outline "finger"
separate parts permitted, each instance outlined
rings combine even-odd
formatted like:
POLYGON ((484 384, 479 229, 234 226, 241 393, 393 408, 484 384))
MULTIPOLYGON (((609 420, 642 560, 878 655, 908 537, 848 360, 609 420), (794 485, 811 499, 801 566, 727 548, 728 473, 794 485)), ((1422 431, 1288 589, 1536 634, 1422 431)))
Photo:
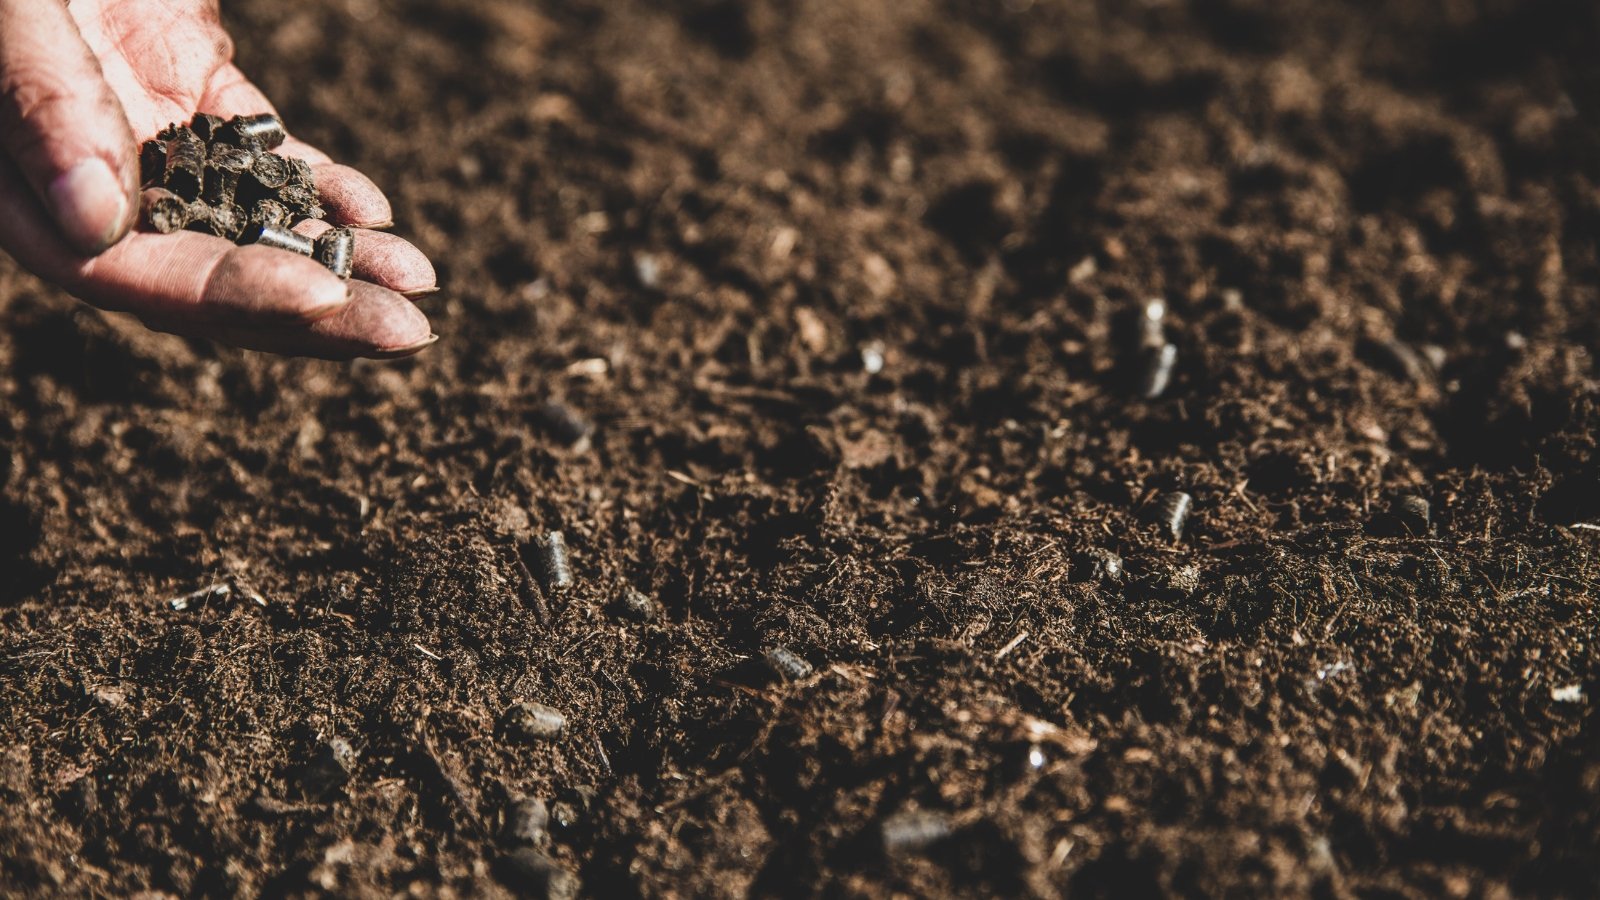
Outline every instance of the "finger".
MULTIPOLYGON (((436 272, 431 263, 419 249, 403 239, 391 234, 363 229, 355 229, 354 276, 361 280, 372 282, 408 297, 420 296, 438 291, 436 272)), ((322 220, 306 220, 295 226, 294 230, 315 240, 334 227, 322 220)))
POLYGON ((312 167, 319 196, 331 222, 363 228, 383 228, 393 225, 393 214, 391 204, 381 190, 366 176, 357 170, 347 166, 331 163, 319 164, 313 163, 312 167))
POLYGON ((206 325, 197 330, 185 323, 159 317, 146 317, 146 324, 153 329, 206 337, 242 348, 288 355, 340 360, 356 358, 393 359, 414 355, 437 341, 425 317, 413 304, 391 291, 365 282, 351 282, 352 302, 337 314, 307 325, 293 326, 244 327, 220 325, 206 325))
MULTIPOLYGON (((334 163, 326 154, 309 144, 292 137, 276 150, 283 155, 302 159, 311 164, 319 194, 331 220, 339 224, 368 228, 388 227, 393 221, 392 207, 382 191, 368 178, 355 169, 334 163)), ((201 109, 223 117, 275 112, 267 98, 236 66, 228 65, 219 70, 201 104, 201 109)))
POLYGON ((332 158, 322 151, 310 144, 290 136, 278 150, 284 155, 302 159, 311 164, 314 168, 332 164, 332 158))
POLYGON ((274 323, 311 321, 332 314, 350 301, 346 283, 315 262, 293 253, 262 246, 237 247, 226 240, 194 232, 166 234, 134 233, 98 256, 85 259, 56 235, 33 225, 44 212, 11 165, 0 165, 0 208, 9 212, 0 218, 0 245, 36 274, 60 285, 74 295, 104 309, 172 317, 195 322, 274 323))
POLYGON ((311 322, 335 313, 350 301, 346 285, 314 261, 290 252, 262 246, 237 247, 222 239, 190 231, 166 235, 135 233, 100 256, 83 263, 76 278, 62 284, 74 295, 104 309, 179 318, 195 322, 252 323, 311 322))
POLYGON ((134 220, 137 173, 133 137, 127 118, 64 3, 33 0, 0 0, 0 95, 0 146, 19 169, 69 244, 82 255, 96 255, 126 234, 134 220))

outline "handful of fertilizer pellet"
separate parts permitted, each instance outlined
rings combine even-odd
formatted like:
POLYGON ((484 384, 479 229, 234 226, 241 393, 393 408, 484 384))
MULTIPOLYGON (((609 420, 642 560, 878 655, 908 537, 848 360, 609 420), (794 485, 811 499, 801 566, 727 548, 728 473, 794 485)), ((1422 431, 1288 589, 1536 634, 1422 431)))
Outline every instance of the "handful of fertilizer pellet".
POLYGON ((184 229, 212 234, 240 244, 259 244, 295 252, 316 259, 341 278, 351 277, 355 234, 348 228, 332 228, 314 241, 292 230, 300 221, 323 218, 311 166, 302 160, 272 153, 288 137, 279 117, 269 114, 237 117, 229 120, 201 113, 188 126, 170 125, 141 148, 142 211, 147 225, 163 235, 184 229))

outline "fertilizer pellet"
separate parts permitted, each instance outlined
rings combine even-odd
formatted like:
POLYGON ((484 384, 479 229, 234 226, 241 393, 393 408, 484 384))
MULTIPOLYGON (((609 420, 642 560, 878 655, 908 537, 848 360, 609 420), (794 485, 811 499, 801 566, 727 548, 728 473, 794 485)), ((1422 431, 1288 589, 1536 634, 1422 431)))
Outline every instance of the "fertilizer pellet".
POLYGON ((564 590, 572 585, 573 579, 563 531, 551 531, 536 542, 536 546, 541 572, 544 578, 544 585, 547 590, 554 591, 564 590))
POLYGON ((530 740, 545 740, 559 736, 566 727, 567 720, 564 714, 548 706, 532 702, 521 702, 511 707, 506 716, 507 728, 517 735, 530 740))
POLYGON ((935 812, 914 811, 900 813, 883 821, 880 826, 882 844, 885 854, 890 856, 922 850, 948 837, 952 830, 946 817, 935 812))
POLYGON ((538 798, 524 798, 515 802, 507 812, 506 825, 506 835, 509 842, 520 845, 538 845, 548 842, 548 832, 550 816, 546 801, 538 798))
POLYGON ((282 121, 275 115, 267 114, 237 117, 227 123, 226 132, 241 146, 257 145, 266 150, 275 149, 285 141, 287 136, 282 121))
POLYGON ((1192 506, 1192 496, 1181 491, 1165 494, 1157 504, 1155 510, 1155 520, 1174 542, 1181 541, 1192 506))
POLYGON ((331 272, 342 279, 349 279, 353 271, 354 248, 354 232, 346 228, 335 228, 330 230, 316 240, 314 258, 331 272))
POLYGON ((256 244, 294 252, 308 257, 313 255, 315 247, 312 239, 281 227, 254 224, 246 228, 241 244, 256 244))
POLYGON ((278 116, 267 114, 225 119, 201 112, 187 126, 172 124, 139 147, 144 219, 151 230, 165 234, 184 229, 212 234, 239 244, 257 244, 313 257, 341 278, 349 278, 353 269, 354 239, 347 229, 334 229, 315 242, 292 231, 302 220, 324 218, 312 168, 307 162, 268 152, 284 143, 287 134, 278 116))
POLYGON ((763 657, 769 668, 785 681, 798 681, 810 676, 815 671, 809 662, 786 648, 779 646, 775 646, 763 651, 763 657))
POLYGON ((1405 530, 1411 534, 1419 536, 1427 534, 1431 528, 1431 509, 1428 500, 1416 495, 1408 494, 1398 498, 1392 508, 1392 513, 1405 530))
POLYGON ((159 233, 166 234, 181 230, 189 224, 191 218, 190 205, 177 195, 164 188, 154 187, 143 191, 141 201, 145 217, 153 229, 159 233))
POLYGON ((1177 349, 1175 345, 1167 343, 1154 348, 1145 349, 1146 357, 1141 388, 1142 396, 1148 400, 1158 399, 1164 394, 1170 383, 1177 360, 1177 349))
POLYGON ((207 155, 205 144, 193 131, 185 127, 178 129, 166 143, 166 155, 164 177, 164 187, 188 201, 199 199, 203 182, 207 155))
POLYGON ((289 184, 294 171, 286 159, 274 153, 266 152, 257 155, 252 162, 251 175, 260 186, 269 190, 280 190, 289 184))

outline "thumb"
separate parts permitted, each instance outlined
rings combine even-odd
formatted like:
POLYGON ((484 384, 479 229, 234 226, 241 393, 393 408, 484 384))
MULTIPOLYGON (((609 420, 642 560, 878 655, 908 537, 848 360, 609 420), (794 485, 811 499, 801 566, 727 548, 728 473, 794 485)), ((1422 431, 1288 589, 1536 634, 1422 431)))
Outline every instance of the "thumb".
POLYGON ((67 242, 79 252, 93 257, 122 238, 134 219, 138 174, 131 130, 122 107, 106 83, 98 63, 62 0, 0 0, 0 148, 18 167, 51 214, 67 242))

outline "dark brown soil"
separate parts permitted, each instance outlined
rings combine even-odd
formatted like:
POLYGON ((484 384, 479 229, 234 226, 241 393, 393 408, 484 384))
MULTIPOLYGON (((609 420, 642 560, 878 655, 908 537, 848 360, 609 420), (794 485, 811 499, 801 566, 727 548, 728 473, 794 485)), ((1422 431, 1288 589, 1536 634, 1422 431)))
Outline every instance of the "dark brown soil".
POLYGON ((954 0, 241 1, 227 4, 242 56, 300 133, 370 171, 395 197, 398 222, 439 262, 446 291, 427 305, 444 340, 415 362, 345 366, 268 358, 146 333, 0 268, 0 894, 476 896, 529 888, 531 860, 502 824, 517 797, 546 798, 552 821, 537 841, 594 896, 919 895, 1593 896, 1600 888, 1600 530, 1600 379, 1600 70, 1592 2, 961 2, 954 0), (1150 296, 1165 297, 1179 366, 1163 399, 1139 400, 1134 316, 1150 296), (576 584, 549 594, 525 584, 516 557, 551 528, 566 533, 576 584), (567 715, 555 739, 519 738, 504 714, 524 700, 567 715), (1195 498, 1187 533, 1174 543, 1151 521, 1160 495, 1176 489, 1195 498), (782 645, 815 667, 809 678, 777 681, 762 653, 782 645), (1433 531, 1413 535, 1390 509, 1408 494, 1430 501, 1433 531), (628 617, 629 587, 660 603, 653 624, 628 617), (1120 581, 1095 568, 1102 549, 1125 559, 1120 581), (328 741, 355 751, 346 783, 328 741))

